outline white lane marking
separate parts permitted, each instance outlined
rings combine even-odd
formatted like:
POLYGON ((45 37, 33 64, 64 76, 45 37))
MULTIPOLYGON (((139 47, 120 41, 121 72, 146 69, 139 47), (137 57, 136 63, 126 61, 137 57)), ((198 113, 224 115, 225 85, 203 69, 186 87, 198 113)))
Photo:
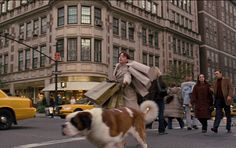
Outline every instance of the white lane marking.
POLYGON ((30 148, 43 146, 56 144, 69 142, 81 140, 85 140, 87 138, 83 137, 75 137, 77 138, 62 139, 49 141, 37 143, 28 144, 24 145, 15 146, 14 148, 30 148))

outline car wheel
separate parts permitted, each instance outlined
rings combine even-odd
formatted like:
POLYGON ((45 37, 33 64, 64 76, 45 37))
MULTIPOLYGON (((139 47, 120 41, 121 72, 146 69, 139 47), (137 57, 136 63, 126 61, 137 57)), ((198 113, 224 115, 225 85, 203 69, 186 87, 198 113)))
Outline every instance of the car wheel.
POLYGON ((84 111, 80 108, 78 108, 74 110, 74 112, 79 111, 84 111))
POLYGON ((13 116, 11 112, 7 110, 0 110, 0 130, 6 130, 10 128, 13 122, 13 116))

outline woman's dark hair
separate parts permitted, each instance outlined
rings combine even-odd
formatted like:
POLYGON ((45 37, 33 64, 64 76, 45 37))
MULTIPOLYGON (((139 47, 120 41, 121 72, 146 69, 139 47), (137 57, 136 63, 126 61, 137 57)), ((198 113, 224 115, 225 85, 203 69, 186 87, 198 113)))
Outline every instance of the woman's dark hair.
MULTIPOLYGON (((197 84, 200 84, 199 76, 202 75, 205 77, 205 75, 203 74, 199 74, 197 77, 197 84)), ((204 83, 209 84, 206 80, 207 79, 204 79, 204 83)))
POLYGON ((119 53, 119 57, 122 53, 127 59, 131 59, 130 58, 129 54, 123 51, 119 53))

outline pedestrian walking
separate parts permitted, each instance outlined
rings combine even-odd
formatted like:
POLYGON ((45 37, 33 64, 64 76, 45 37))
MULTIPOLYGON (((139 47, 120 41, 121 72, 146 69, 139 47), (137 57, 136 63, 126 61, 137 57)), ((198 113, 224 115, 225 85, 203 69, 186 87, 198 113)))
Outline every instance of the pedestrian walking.
POLYGON ((213 103, 212 93, 210 89, 210 85, 205 79, 204 75, 202 74, 201 73, 198 77, 197 82, 193 89, 193 91, 191 97, 191 103, 193 107, 194 105, 194 110, 195 116, 200 122, 202 126, 202 133, 206 133, 207 131, 207 125, 208 127, 207 119, 208 121, 211 117, 211 110, 213 103))
POLYGON ((184 114, 183 107, 183 100, 181 96, 181 88, 175 85, 173 87, 169 88, 169 93, 167 97, 165 97, 165 107, 164 116, 168 118, 168 129, 172 129, 172 120, 176 118, 179 123, 181 130, 184 126, 184 123, 183 118, 184 114))
POLYGON ((159 68, 155 67, 154 70, 156 74, 156 78, 152 83, 152 85, 150 91, 150 98, 156 102, 158 106, 159 110, 158 115, 158 120, 159 124, 158 127, 158 131, 160 135, 167 134, 165 131, 167 124, 164 119, 164 110, 165 108, 164 97, 167 96, 167 86, 163 80, 162 77, 161 72, 159 68))
POLYGON ((214 100, 214 105, 216 109, 215 122, 214 120, 213 128, 211 128, 212 131, 216 133, 218 132, 218 128, 220 124, 222 117, 223 119, 223 114, 222 109, 224 109, 226 118, 227 118, 226 129, 228 133, 231 133, 231 116, 230 105, 234 104, 233 103, 233 98, 232 100, 233 92, 232 84, 229 78, 223 77, 221 70, 216 70, 214 74, 215 74, 216 79, 213 83, 213 89, 215 101, 214 100))
POLYGON ((186 81, 182 83, 181 84, 181 95, 183 99, 183 103, 185 115, 186 118, 187 130, 192 130, 192 128, 197 129, 198 129, 197 125, 197 121, 195 117, 194 116, 193 114, 192 116, 192 120, 191 117, 191 107, 192 107, 190 102, 192 90, 195 84, 197 84, 193 81, 192 80, 192 76, 190 75, 191 76, 186 76, 185 79, 186 81))

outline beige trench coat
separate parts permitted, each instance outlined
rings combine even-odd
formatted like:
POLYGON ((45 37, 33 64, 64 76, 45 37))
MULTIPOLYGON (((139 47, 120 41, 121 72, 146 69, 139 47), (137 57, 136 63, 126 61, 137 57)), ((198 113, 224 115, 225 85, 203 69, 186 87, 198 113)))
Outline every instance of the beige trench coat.
POLYGON ((130 107, 135 109, 139 109, 139 107, 137 101, 137 95, 134 88, 131 83, 132 79, 131 74, 128 69, 128 66, 126 65, 117 64, 113 74, 114 77, 117 82, 121 83, 121 85, 125 83, 123 82, 127 82, 127 85, 123 86, 124 87, 120 90, 124 100, 124 106, 130 107))

